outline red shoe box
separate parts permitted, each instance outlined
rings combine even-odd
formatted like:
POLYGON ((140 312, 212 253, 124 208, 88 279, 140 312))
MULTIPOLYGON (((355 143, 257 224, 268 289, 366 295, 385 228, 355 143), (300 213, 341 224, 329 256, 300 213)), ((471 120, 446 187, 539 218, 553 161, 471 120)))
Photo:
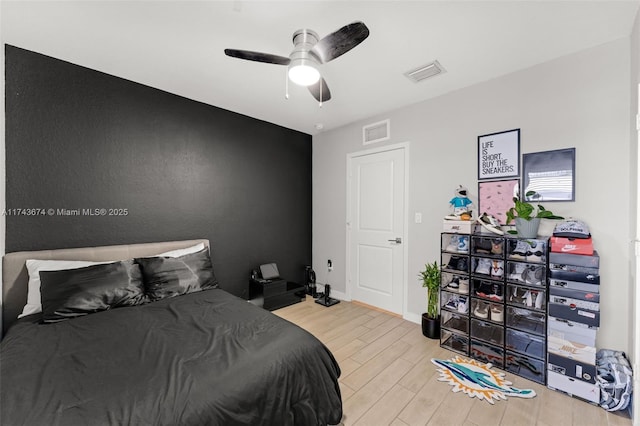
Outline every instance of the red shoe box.
POLYGON ((556 237, 551 237, 551 252, 576 254, 590 256, 594 254, 592 238, 588 238, 582 239, 578 238, 556 237))

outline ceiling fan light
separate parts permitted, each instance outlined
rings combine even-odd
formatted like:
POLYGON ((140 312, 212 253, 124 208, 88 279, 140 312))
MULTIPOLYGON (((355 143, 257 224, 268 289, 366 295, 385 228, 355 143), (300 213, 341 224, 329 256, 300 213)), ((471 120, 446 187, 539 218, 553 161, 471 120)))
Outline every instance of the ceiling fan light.
POLYGON ((296 61, 292 61, 289 66, 288 75, 291 81, 296 84, 302 86, 309 86, 318 82, 320 78, 320 74, 317 68, 310 61, 298 60, 296 61))

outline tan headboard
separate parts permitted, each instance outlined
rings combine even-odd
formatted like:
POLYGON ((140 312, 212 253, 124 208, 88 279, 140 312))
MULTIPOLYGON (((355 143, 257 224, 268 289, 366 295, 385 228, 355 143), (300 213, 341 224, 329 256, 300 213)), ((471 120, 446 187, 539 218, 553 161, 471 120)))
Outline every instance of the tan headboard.
POLYGON ((167 251, 189 247, 202 242, 208 247, 210 242, 205 239, 192 240, 107 246, 51 250, 16 252, 6 254, 3 258, 2 285, 3 307, 2 305, 3 334, 22 311, 27 299, 28 283, 28 273, 25 265, 26 259, 51 260, 74 260, 97 261, 124 260, 136 257, 153 256, 167 251))

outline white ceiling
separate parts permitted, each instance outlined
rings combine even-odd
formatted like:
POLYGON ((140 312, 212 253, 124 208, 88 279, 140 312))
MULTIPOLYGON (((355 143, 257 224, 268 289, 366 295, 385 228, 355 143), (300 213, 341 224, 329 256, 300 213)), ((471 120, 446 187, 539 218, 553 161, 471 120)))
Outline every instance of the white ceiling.
POLYGON ((630 35, 639 0, 626 1, 316 1, 7 1, 0 3, 2 42, 17 46, 310 134, 317 134, 316 124, 321 123, 326 130, 430 98, 577 51, 630 35), (288 56, 292 48, 291 38, 294 31, 301 28, 313 29, 322 37, 351 22, 360 20, 370 28, 370 37, 353 50, 320 68, 332 92, 332 99, 320 108, 305 88, 289 85, 290 99, 284 99, 286 67, 238 60, 224 55, 224 48, 246 49, 288 56), (417 84, 404 77, 403 73, 437 59, 448 72, 417 84))

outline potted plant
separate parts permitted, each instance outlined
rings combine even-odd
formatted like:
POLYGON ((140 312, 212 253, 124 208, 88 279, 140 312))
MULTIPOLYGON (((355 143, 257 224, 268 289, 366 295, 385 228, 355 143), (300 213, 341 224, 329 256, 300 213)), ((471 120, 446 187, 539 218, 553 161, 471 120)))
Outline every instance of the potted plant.
POLYGON ((438 302, 440 283, 440 269, 438 264, 435 262, 432 264, 425 264, 425 270, 420 272, 419 275, 422 281, 422 286, 428 289, 427 302, 427 312, 422 314, 422 326, 423 336, 434 339, 439 339, 440 335, 440 319, 438 314, 439 308, 438 302))
MULTIPOLYGON (((517 233, 519 237, 528 238, 536 238, 538 234, 538 230, 541 219, 563 219, 563 217, 557 216, 537 203, 537 209, 530 203, 526 201, 522 201, 517 197, 513 197, 514 205, 506 213, 508 224, 515 220, 516 232, 508 231, 511 233, 517 233)), ((537 198, 540 196, 534 191, 528 191, 525 195, 526 199, 537 198)))

